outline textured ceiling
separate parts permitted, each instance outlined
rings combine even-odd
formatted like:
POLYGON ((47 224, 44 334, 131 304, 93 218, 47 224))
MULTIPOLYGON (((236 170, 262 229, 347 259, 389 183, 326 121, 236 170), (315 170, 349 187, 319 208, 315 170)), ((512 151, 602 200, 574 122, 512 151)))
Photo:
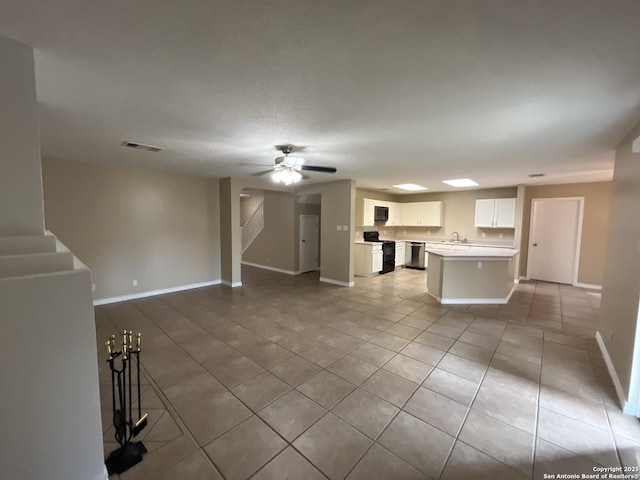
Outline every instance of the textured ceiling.
POLYGON ((547 175, 539 183, 610 179, 615 147, 640 117, 640 3, 636 0, 458 1, 298 0, 208 1, 112 0, 107 2, 20 0, 4 0, 0 9, 0 35, 35 46, 37 87, 41 110, 42 152, 49 156, 177 171, 217 177, 245 176, 269 167, 276 155, 274 144, 291 143, 304 146, 307 163, 337 167, 338 174, 311 173, 310 182, 352 178, 362 187, 384 188, 396 183, 420 183, 435 191, 451 189, 439 181, 448 178, 471 177, 486 187, 531 183, 526 174, 543 172, 547 175), (165 147, 157 154, 120 147, 124 139, 165 147))

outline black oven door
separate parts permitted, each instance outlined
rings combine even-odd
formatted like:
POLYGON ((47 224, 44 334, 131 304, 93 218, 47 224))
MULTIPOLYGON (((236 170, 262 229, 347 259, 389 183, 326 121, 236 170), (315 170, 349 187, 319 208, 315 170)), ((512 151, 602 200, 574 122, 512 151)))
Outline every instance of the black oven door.
POLYGON ((391 241, 383 242, 382 248, 383 254, 383 268, 381 273, 387 273, 395 270, 395 242, 391 241))

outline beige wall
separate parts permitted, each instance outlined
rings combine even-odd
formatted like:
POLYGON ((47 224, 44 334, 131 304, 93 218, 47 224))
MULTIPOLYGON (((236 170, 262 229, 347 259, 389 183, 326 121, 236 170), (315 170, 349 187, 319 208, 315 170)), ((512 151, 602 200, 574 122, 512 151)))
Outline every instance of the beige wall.
POLYGON ((629 390, 638 316, 640 293, 640 216, 638 211, 640 207, 640 153, 631 153, 631 142, 640 135, 640 124, 638 124, 621 144, 616 151, 611 212, 601 306, 601 311, 598 328, 622 385, 625 395, 629 395, 629 390))
POLYGON ((242 255, 243 261, 280 269, 292 272, 296 270, 296 260, 295 256, 296 244, 294 205, 295 197, 292 193, 264 190, 264 228, 247 250, 242 255))
POLYGON ((220 279, 219 243, 218 180, 65 160, 44 158, 42 162, 45 198, 46 226, 64 242, 91 269, 95 286, 94 298, 99 299, 175 287, 220 279), (138 287, 131 285, 134 279, 138 281, 138 287))
POLYGON ((355 203, 356 194, 355 183, 352 179, 316 184, 302 187, 295 192, 299 194, 321 194, 321 218, 320 222, 321 236, 321 277, 345 284, 353 283, 353 254, 355 215, 355 203), (349 227, 347 231, 337 230, 337 225, 349 227))
POLYGON ((584 206, 581 248, 579 262, 578 279, 579 283, 594 285, 602 285, 603 279, 611 200, 612 182, 596 182, 594 183, 585 183, 554 185, 530 186, 525 187, 525 197, 523 209, 522 234, 520 246, 520 276, 526 276, 532 198, 579 197, 584 197, 584 206))
MULTIPOLYGON (((462 236, 472 240, 483 240, 514 241, 514 229, 480 229, 475 227, 475 203, 476 199, 501 198, 517 198, 517 187, 507 187, 505 188, 470 190, 448 192, 443 192, 395 195, 361 189, 356 190, 356 217, 358 221, 358 226, 362 224, 363 197, 401 203, 429 201, 442 201, 444 205, 444 221, 442 227, 390 227, 380 226, 376 228, 385 236, 394 236, 399 239, 411 239, 450 238, 455 230, 462 236)), ((362 227, 358 227, 358 233, 362 232, 362 227)))

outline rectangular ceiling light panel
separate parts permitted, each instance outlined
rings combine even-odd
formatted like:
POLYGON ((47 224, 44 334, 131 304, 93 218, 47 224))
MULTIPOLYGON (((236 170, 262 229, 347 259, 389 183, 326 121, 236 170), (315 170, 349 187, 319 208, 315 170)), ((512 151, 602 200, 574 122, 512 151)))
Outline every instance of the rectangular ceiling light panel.
POLYGON ((414 191, 427 190, 427 187, 424 187, 419 185, 408 183, 410 184, 402 184, 392 185, 392 187, 404 190, 410 191, 414 191))
POLYGON ((468 178, 463 178, 459 179, 443 180, 442 182, 449 185, 457 188, 468 187, 479 186, 479 184, 472 180, 468 178))

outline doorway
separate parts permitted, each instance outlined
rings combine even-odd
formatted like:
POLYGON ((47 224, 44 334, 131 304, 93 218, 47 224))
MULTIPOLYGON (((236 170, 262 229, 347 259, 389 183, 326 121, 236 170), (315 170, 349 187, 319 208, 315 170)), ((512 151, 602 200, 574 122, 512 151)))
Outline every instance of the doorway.
POLYGON ((583 204, 583 197, 533 199, 532 203, 527 270, 527 278, 557 283, 570 284, 577 284, 577 278, 582 226, 583 204))
POLYGON ((300 228, 299 241, 299 269, 301 273, 309 272, 318 270, 319 262, 319 219, 317 215, 300 215, 299 228, 300 228))

